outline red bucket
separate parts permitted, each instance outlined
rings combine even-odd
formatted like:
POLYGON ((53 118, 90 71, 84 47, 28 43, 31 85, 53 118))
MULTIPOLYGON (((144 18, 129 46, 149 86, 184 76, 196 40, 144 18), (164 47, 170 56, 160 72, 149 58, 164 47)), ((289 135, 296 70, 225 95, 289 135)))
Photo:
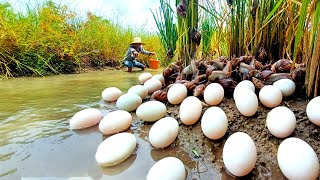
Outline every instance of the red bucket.
POLYGON ((158 69, 160 66, 160 61, 156 59, 149 59, 149 64, 151 69, 158 69))

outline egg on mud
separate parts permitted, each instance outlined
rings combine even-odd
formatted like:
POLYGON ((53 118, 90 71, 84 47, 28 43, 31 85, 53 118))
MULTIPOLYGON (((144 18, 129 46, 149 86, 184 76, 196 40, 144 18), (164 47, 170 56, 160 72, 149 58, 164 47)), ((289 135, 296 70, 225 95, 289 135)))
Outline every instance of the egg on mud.
POLYGON ((259 95, 259 99, 261 103, 265 106, 269 108, 273 108, 279 105, 282 101, 282 94, 279 88, 276 87, 272 85, 266 85, 260 90, 259 95))
POLYGON ((148 173, 147 178, 147 180, 185 180, 186 178, 186 172, 185 167, 181 160, 175 157, 167 157, 160 160, 152 166, 148 173))
POLYGON ((204 95, 204 99, 207 104, 212 105, 212 106, 217 105, 223 100, 224 96, 224 90, 222 86, 220 84, 216 83, 211 83, 205 88, 204 95))
POLYGON ((253 116, 256 112, 258 108, 258 99, 255 93, 252 91, 245 88, 241 88, 241 95, 237 96, 237 99, 235 99, 235 103, 238 110, 241 114, 248 117, 253 116))
POLYGON ((288 179, 307 180, 313 180, 319 178, 319 161, 317 155, 310 145, 304 141, 298 138, 291 137, 284 140, 280 145, 278 149, 277 158, 278 163, 281 171, 288 179))
POLYGON ((320 109, 319 111, 320 103, 320 96, 313 98, 308 104, 306 110, 307 115, 310 121, 315 124, 315 125, 320 126, 320 109))
POLYGON ((217 107, 210 107, 210 108, 206 110, 202 117, 201 122, 201 128, 205 136, 209 138, 214 140, 219 139, 224 136, 227 131, 228 126, 228 122, 227 117, 225 113, 221 108, 217 107))
POLYGON ((295 128, 296 124, 296 118, 294 114, 289 108, 282 106, 278 107, 273 108, 269 113, 268 113, 266 121, 267 127, 271 134, 279 138, 283 138, 287 137, 292 134, 295 128))
POLYGON ((140 96, 142 98, 140 99, 144 99, 146 98, 148 94, 148 90, 145 86, 141 85, 136 85, 134 86, 133 86, 129 89, 127 93, 130 94, 136 94, 140 96))
POLYGON ((163 89, 162 88, 162 84, 159 80, 155 79, 151 79, 147 80, 144 84, 144 85, 147 89, 149 94, 151 94, 156 91, 159 90, 163 89))
POLYGON ((108 87, 110 88, 106 88, 102 93, 102 98, 104 101, 111 102, 116 101, 122 94, 121 90, 115 87, 108 87))
POLYGON ((164 148, 168 146, 173 143, 176 138, 178 134, 179 126, 177 120, 171 117, 165 117, 156 122, 151 128, 149 132, 149 141, 153 147, 160 148, 164 148))
POLYGON ((172 88, 171 86, 168 92, 167 97, 167 98, 170 103, 175 105, 176 104, 180 104, 187 96, 187 89, 185 85, 181 84, 174 84, 173 86, 172 84, 172 88))
POLYGON ((236 176, 241 177, 246 175, 250 173, 254 167, 257 159, 257 154, 256 147, 253 140, 251 138, 248 134, 241 132, 236 132, 229 137, 225 143, 223 149, 223 161, 225 165, 227 170, 232 174, 236 176))
POLYGON ((116 105, 120 110, 124 110, 129 112, 132 111, 136 110, 141 104, 142 102, 142 100, 140 96, 136 94, 125 94, 121 96, 120 96, 116 103, 116 105))
POLYGON ((99 129, 103 134, 108 135, 109 135, 121 132, 127 130, 130 126, 132 122, 132 118, 131 114, 126 111, 121 110, 117 110, 107 114, 100 122, 99 125, 99 129))
POLYGON ((250 90, 253 92, 255 92, 255 87, 253 83, 251 81, 247 80, 244 80, 242 81, 238 84, 237 85, 235 89, 233 94, 234 100, 236 100, 239 93, 241 95, 242 90, 241 90, 242 88, 250 90))
POLYGON ((103 116, 102 112, 98 109, 94 108, 87 108, 89 109, 85 109, 78 112, 69 120, 70 129, 82 129, 87 128, 93 126, 97 124, 102 120, 103 116))
POLYGON ((156 121, 160 119, 166 115, 166 110, 167 112, 166 106, 162 103, 158 101, 148 101, 139 106, 136 111, 136 115, 137 115, 139 119, 144 120, 142 121, 152 122, 156 121))
POLYGON ((162 74, 157 74, 151 77, 153 78, 150 79, 156 79, 159 80, 163 85, 165 82, 165 80, 162 74))
POLYGON ((129 133, 121 133, 113 135, 104 140, 98 147, 97 151, 95 155, 95 158, 97 162, 100 166, 113 166, 118 164, 129 158, 136 148, 137 141, 136 140, 135 136, 129 133))
POLYGON ((291 95, 295 92, 296 86, 294 82, 290 79, 281 79, 273 83, 273 86, 278 87, 281 92, 283 96, 283 97, 287 97, 291 95))
POLYGON ((183 101, 180 106, 179 111, 180 119, 183 124, 188 125, 192 125, 196 123, 200 117, 201 116, 202 108, 202 104, 200 100, 196 97, 192 96, 190 96, 183 100, 183 101))
POLYGON ((143 74, 139 75, 138 79, 140 84, 142 84, 148 80, 152 78, 152 74, 150 73, 141 73, 143 74))

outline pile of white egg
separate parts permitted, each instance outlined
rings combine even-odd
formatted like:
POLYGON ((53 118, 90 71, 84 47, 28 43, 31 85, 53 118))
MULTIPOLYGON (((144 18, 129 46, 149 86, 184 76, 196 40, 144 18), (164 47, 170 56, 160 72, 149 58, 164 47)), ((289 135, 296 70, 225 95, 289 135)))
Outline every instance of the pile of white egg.
MULTIPOLYGON (((164 79, 161 73, 153 76, 149 73, 142 73, 139 77, 139 85, 132 86, 124 95, 121 90, 115 87, 106 88, 102 93, 102 99, 107 102, 116 102, 117 110, 110 112, 103 117, 102 113, 99 109, 91 108, 85 109, 75 114, 70 121, 70 129, 82 129, 95 125, 99 123, 99 129, 103 135, 111 135, 100 144, 95 155, 96 161, 102 166, 112 166, 120 163, 127 159, 135 151, 137 144, 136 137, 133 135, 124 131, 130 128, 132 121, 132 116, 130 112, 134 111, 139 119, 146 122, 155 122, 152 126, 149 132, 148 139, 151 145, 155 148, 165 148, 171 145, 177 137, 179 132, 179 125, 177 119, 170 117, 165 117, 167 113, 166 105, 158 101, 143 101, 148 95, 163 88, 164 83, 164 79)), ((293 112, 289 108, 279 105, 282 101, 283 97, 287 97, 293 94, 295 90, 295 86, 294 82, 288 79, 282 79, 271 85, 264 86, 259 93, 259 100, 255 92, 255 87, 252 82, 246 80, 239 83, 236 87, 233 95, 236 107, 242 115, 249 117, 255 115, 258 109, 260 99, 261 104, 271 109, 266 118, 266 126, 272 135, 278 138, 285 138, 291 135, 296 126, 296 118, 293 112)), ((204 101, 209 107, 202 115, 203 103, 197 97, 191 96, 187 97, 187 89, 185 85, 181 84, 175 84, 170 87, 167 94, 168 103, 175 105, 180 105, 179 110, 179 117, 183 125, 193 125, 198 122, 201 116, 201 128, 204 135, 209 139, 216 140, 224 137, 228 129, 228 119, 226 114, 221 108, 217 107, 223 100, 224 96, 224 89, 219 83, 211 83, 206 88, 204 92, 204 101)), ((277 155, 279 166, 283 174, 289 179, 314 179, 318 177, 319 169, 319 161, 315 152, 307 143, 297 138, 287 138, 280 144, 277 155)), ((254 142, 250 136, 243 132, 236 132, 228 137, 223 147, 223 152, 222 156, 226 169, 232 174, 239 177, 244 176, 250 173, 254 167, 257 160, 257 150, 254 142)), ((178 159, 174 157, 167 157, 154 164, 147 175, 147 179, 186 179, 186 172, 183 163, 178 159)), ((311 122, 320 127, 320 97, 316 97, 308 103, 306 110, 307 115, 311 122)))

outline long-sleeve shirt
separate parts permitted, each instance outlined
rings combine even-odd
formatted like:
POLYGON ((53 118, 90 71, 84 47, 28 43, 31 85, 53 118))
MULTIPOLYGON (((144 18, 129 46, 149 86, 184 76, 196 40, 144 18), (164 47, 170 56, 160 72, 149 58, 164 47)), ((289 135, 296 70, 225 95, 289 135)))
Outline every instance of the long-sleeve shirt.
POLYGON ((125 61, 133 61, 135 58, 136 57, 132 54, 135 52, 141 53, 149 55, 152 54, 148 51, 143 49, 142 45, 137 49, 136 50, 132 44, 130 47, 129 45, 128 51, 127 51, 124 59, 122 60, 125 61))

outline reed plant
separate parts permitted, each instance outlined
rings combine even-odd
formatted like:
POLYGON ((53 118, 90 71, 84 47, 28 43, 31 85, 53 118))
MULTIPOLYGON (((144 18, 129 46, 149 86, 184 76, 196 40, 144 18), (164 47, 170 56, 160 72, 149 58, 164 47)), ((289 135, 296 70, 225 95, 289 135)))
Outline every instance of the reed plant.
MULTIPOLYGON (((41 75, 65 73, 72 73, 89 67, 98 68, 106 66, 118 66, 134 36, 141 36, 146 44, 146 49, 157 52, 158 56, 163 57, 160 40, 156 34, 152 34, 147 32, 121 26, 120 23, 109 21, 90 12, 86 13, 86 18, 80 18, 80 15, 66 6, 55 3, 52 1, 45 1, 33 6, 25 5, 26 12, 18 12, 8 3, 0 3, 0 73, 2 77, 15 76, 20 76, 41 75)), ((151 57, 143 57, 144 61, 151 57)))
POLYGON ((170 1, 166 0, 160 0, 160 6, 158 11, 152 12, 154 20, 156 23, 158 30, 158 34, 161 41, 163 47, 163 51, 165 51, 167 56, 166 57, 162 62, 165 66, 169 64, 172 60, 174 56, 174 52, 176 51, 176 42, 178 38, 176 26, 175 21, 175 13, 171 7, 170 5, 170 1))
POLYGON ((198 12, 198 0, 176 0, 177 12, 177 17, 178 25, 177 23, 178 34, 177 49, 179 62, 180 60, 184 65, 185 66, 189 65, 191 60, 195 58, 197 45, 198 46, 200 43, 201 39, 201 35, 199 31, 198 30, 198 19, 199 21, 198 12))

